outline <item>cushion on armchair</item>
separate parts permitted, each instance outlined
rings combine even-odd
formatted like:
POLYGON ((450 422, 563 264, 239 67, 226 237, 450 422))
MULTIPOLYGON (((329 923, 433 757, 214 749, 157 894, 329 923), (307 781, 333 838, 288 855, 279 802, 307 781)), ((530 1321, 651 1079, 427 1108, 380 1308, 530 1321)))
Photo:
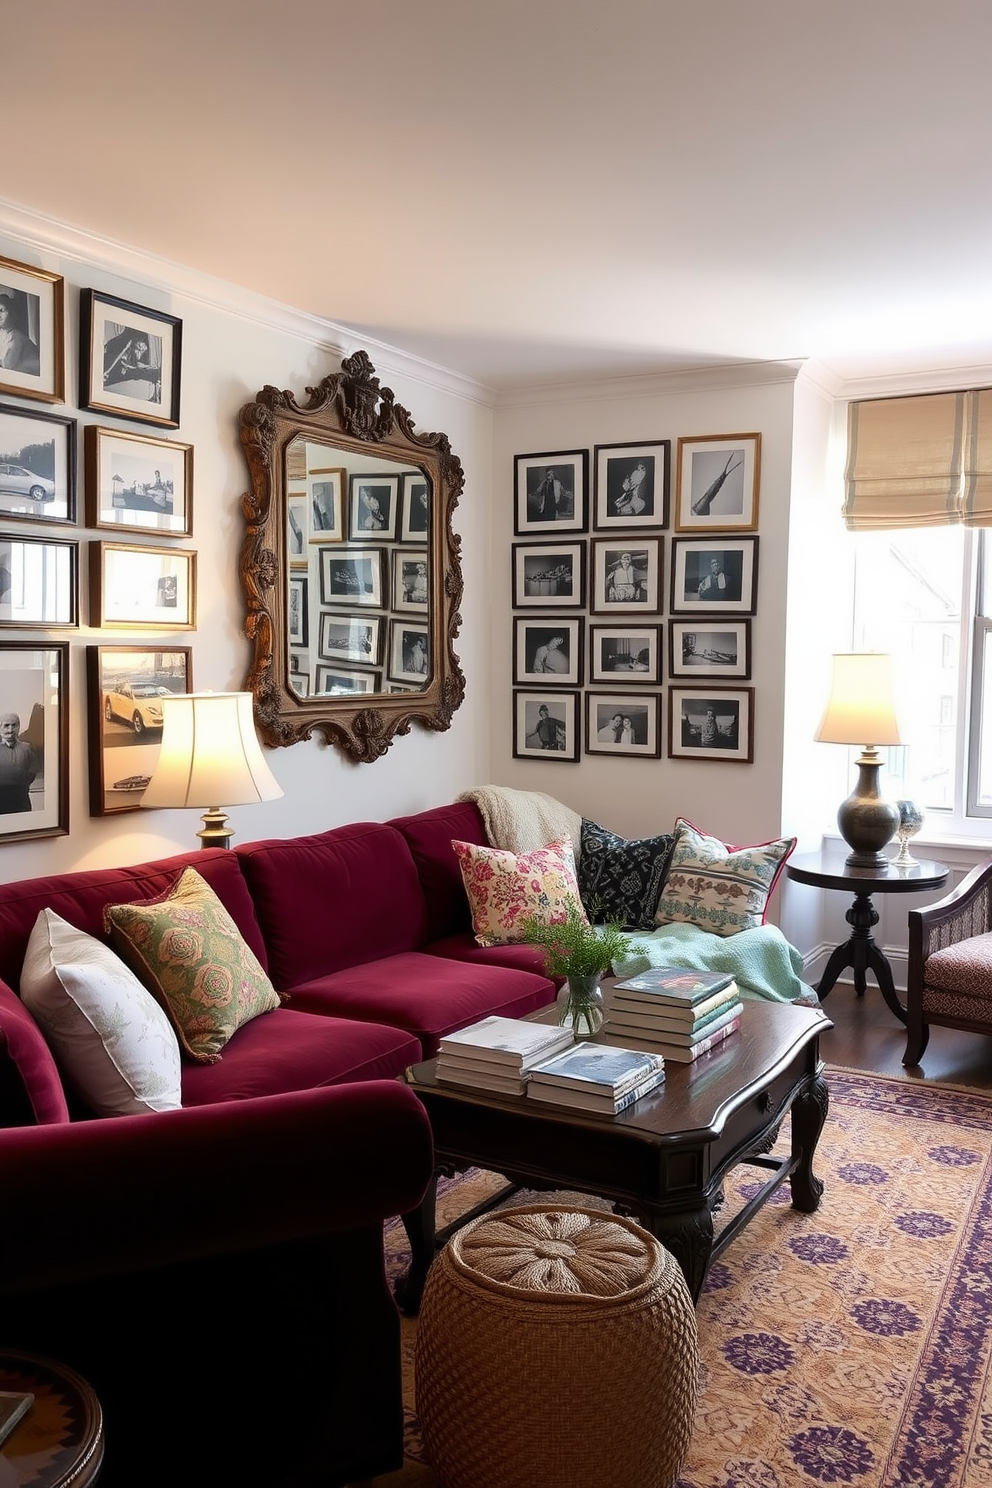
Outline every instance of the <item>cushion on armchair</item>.
POLYGON ((676 839, 674 832, 643 839, 626 839, 584 818, 581 828, 578 880, 583 905, 589 918, 597 923, 618 922, 627 927, 650 929, 654 927, 657 905, 676 839))
POLYGON ((656 923, 686 922, 725 937, 763 924, 770 896, 796 843, 796 837, 743 847, 734 847, 703 833, 682 817, 676 820, 676 840, 667 876, 656 910, 656 923))
POLYGON ((979 999, 992 999, 992 932, 964 939, 931 954, 925 962, 924 979, 926 986, 979 999))
POLYGON ((561 841, 521 854, 454 840, 452 846, 459 861, 472 915, 473 930, 479 945, 497 945, 525 940, 519 925, 531 917, 549 924, 564 918, 570 904, 584 917, 577 879, 571 837, 561 841))

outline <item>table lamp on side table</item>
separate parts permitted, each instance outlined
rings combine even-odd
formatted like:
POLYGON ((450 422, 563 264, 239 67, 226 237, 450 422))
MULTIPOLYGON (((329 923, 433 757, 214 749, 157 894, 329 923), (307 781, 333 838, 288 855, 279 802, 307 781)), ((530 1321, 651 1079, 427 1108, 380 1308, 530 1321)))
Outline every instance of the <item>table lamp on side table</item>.
POLYGON ((856 762, 859 773, 855 789, 838 809, 837 822, 842 836, 852 850, 845 862, 855 867, 878 867, 886 862, 881 850, 892 840, 901 819, 896 805, 881 798, 878 777, 882 762, 876 746, 902 743, 895 708, 892 656, 880 653, 845 653, 834 655, 831 691, 824 715, 815 736, 816 741, 865 746, 856 762))

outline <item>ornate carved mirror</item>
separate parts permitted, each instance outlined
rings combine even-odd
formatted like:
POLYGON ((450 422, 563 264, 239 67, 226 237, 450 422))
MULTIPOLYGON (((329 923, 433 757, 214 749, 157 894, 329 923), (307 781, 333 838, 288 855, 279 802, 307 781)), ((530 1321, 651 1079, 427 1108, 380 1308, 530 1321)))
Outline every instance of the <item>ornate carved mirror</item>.
POLYGON ((254 648, 245 686, 254 693, 256 721, 263 738, 271 746, 292 745, 319 730, 356 760, 373 762, 414 722, 433 730, 446 730, 464 695, 464 680, 453 646, 462 591, 459 538, 452 532, 452 514, 463 485, 463 470, 444 433, 417 433, 411 416, 377 380, 370 358, 361 350, 343 361, 340 373, 326 377, 299 405, 291 393, 267 386, 240 411, 240 434, 252 485, 242 502, 246 528, 239 566, 246 604, 245 632, 254 648))

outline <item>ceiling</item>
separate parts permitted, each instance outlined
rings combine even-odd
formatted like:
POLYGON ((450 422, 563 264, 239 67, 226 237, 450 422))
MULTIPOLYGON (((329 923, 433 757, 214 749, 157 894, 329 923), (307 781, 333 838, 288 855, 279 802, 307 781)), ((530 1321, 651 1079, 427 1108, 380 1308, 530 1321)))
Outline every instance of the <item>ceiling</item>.
POLYGON ((990 185, 992 6, 980 0, 524 0, 91 0, 7 7, 2 104, 6 138, 0 192, 8 202, 258 292, 461 373, 493 389, 751 361, 813 358, 842 379, 992 364, 992 192, 990 185))

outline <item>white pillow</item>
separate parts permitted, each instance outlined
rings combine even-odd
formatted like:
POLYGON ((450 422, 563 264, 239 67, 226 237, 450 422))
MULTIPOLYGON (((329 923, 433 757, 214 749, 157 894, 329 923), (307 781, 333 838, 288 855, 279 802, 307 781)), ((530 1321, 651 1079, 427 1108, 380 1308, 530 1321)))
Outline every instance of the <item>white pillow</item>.
POLYGON ((72 926, 49 908, 41 911, 29 939, 20 981, 21 999, 35 1018, 70 1084, 95 1114, 109 1116, 171 1110, 181 1107, 181 1068, 179 1042, 166 1014, 124 962, 106 945, 72 926))

